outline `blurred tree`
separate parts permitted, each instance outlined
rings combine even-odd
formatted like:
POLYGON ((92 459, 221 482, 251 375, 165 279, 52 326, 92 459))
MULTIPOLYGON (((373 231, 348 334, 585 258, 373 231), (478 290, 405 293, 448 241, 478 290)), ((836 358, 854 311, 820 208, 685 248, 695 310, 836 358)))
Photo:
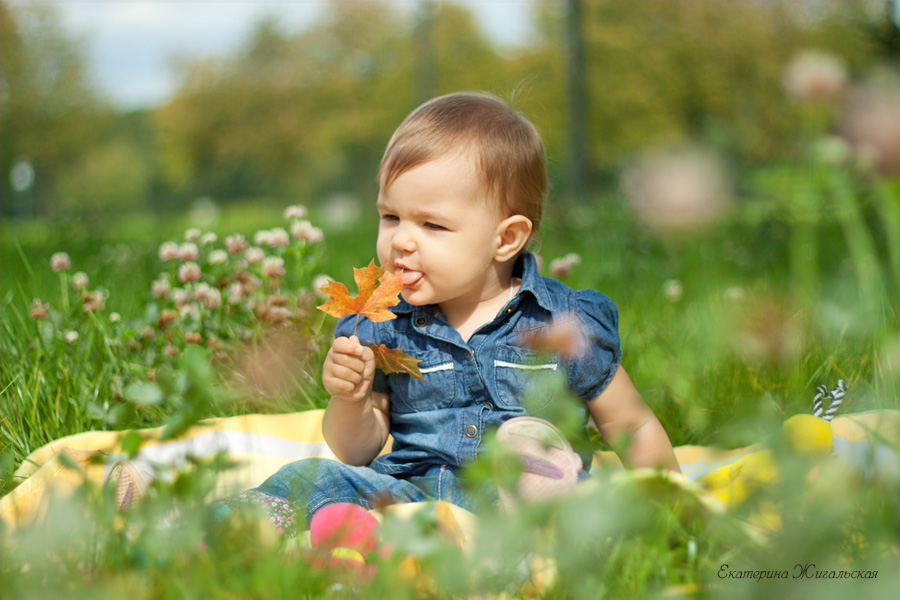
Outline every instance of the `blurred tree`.
POLYGON ((113 115, 111 110, 94 92, 84 71, 83 44, 63 32, 55 6, 45 3, 17 4, 14 8, 0 2, 0 161, 0 195, 3 199, 1 212, 11 215, 13 191, 9 179, 10 167, 20 158, 27 158, 34 167, 33 214, 51 213, 58 208, 56 184, 60 172, 75 165, 87 145, 98 137, 98 131, 107 129, 113 115))

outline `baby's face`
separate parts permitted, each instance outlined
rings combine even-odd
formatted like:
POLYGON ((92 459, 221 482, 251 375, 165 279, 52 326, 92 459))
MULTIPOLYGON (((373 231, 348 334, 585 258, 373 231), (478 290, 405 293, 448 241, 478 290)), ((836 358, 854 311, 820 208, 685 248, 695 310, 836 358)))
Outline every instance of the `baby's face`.
POLYGON ((488 199, 472 160, 464 154, 441 157, 420 165, 400 175, 387 190, 382 190, 377 200, 380 218, 377 251, 379 261, 389 272, 402 272, 404 286, 401 295, 411 305, 436 304, 440 306, 455 302, 479 302, 485 298, 489 269, 493 266, 495 251, 499 242, 498 227, 501 219, 488 199))

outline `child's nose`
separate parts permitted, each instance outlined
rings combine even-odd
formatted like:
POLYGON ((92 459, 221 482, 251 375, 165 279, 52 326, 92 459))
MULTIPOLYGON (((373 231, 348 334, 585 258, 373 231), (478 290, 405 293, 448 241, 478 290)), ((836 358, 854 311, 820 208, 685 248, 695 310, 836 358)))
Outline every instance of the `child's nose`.
POLYGON ((392 238, 392 247, 398 251, 409 252, 413 251, 415 248, 415 241, 410 231, 404 226, 397 227, 397 229, 392 238))

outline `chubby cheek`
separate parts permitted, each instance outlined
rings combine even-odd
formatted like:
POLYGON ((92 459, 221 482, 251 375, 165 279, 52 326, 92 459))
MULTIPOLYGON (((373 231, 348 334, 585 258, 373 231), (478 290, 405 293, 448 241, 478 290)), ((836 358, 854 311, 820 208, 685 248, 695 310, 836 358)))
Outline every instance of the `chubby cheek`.
POLYGON ((381 266, 386 267, 390 270, 392 266, 390 243, 382 234, 379 234, 376 245, 376 252, 378 260, 381 266))

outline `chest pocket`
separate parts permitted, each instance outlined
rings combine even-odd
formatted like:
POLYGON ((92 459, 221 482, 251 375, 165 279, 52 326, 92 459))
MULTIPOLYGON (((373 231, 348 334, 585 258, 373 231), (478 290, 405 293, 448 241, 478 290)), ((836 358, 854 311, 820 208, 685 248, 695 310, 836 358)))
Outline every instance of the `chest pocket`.
POLYGON ((507 408, 524 407, 530 414, 535 415, 554 400, 558 386, 552 384, 551 378, 560 376, 561 367, 556 356, 539 353, 517 347, 501 345, 497 349, 493 366, 495 388, 498 400, 507 408))
POLYGON ((438 351, 432 351, 413 356, 421 361, 418 365, 424 381, 419 380, 402 373, 389 375, 391 410, 400 413, 407 413, 434 410, 453 406, 458 394, 457 375, 451 354, 438 351))

